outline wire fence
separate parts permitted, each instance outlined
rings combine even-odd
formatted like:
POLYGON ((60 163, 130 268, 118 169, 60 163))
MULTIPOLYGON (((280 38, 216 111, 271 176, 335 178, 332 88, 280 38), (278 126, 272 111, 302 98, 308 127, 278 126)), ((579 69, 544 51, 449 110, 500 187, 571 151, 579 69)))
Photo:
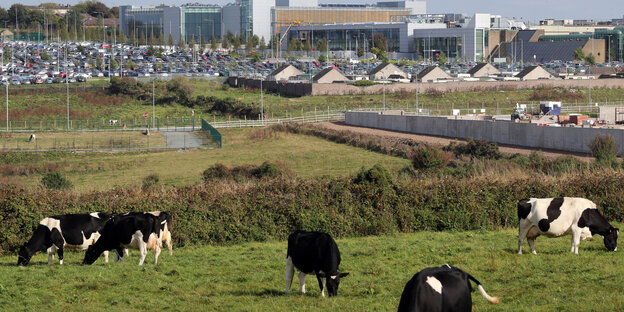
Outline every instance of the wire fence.
MULTIPOLYGON (((99 119, 75 119, 27 120, 9 120, 8 125, 8 132, 28 132, 37 131, 41 132, 60 131, 79 131, 83 132, 88 131, 119 131, 143 129, 149 128, 153 131, 194 131, 200 129, 201 123, 200 118, 158 118, 153 121, 149 118, 109 119, 101 118, 99 119)), ((0 121, 0 131, 7 131, 7 121, 4 119, 0 121)))

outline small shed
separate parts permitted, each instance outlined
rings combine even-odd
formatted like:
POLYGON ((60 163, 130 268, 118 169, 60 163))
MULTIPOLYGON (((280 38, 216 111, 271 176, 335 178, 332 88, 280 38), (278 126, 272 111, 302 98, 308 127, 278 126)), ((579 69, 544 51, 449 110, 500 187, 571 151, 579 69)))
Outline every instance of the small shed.
POLYGON ((522 80, 533 80, 548 79, 552 79, 555 77, 540 66, 528 66, 523 70, 514 77, 516 77, 520 78, 522 80))
POLYGON ((324 69, 315 75, 312 79, 314 83, 327 83, 342 82, 349 81, 349 79, 339 71, 333 67, 329 67, 324 69))
POLYGON ((397 78, 401 77, 401 79, 408 79, 408 74, 403 71, 395 65, 391 63, 382 63, 368 73, 369 77, 369 80, 383 80, 388 78, 391 76, 397 78))
POLYGON ((443 70, 437 66, 429 66, 418 73, 417 78, 419 81, 424 82, 431 82, 439 80, 449 79, 452 77, 443 70))
POLYGON ((480 63, 468 70, 468 75, 469 73, 471 77, 488 77, 496 75, 500 75, 501 73, 498 69, 489 63, 480 63))
POLYGON ((273 81, 287 80, 291 78, 291 77, 295 77, 300 75, 304 73, 303 72, 294 66, 288 64, 284 64, 275 70, 271 73, 269 75, 266 80, 275 80, 273 81))

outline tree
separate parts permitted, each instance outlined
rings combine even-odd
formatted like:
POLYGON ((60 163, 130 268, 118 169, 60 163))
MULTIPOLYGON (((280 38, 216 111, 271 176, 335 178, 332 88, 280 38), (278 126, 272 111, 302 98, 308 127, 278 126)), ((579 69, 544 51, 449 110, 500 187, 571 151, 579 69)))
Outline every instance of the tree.
POLYGON ((118 64, 119 65, 117 61, 113 58, 110 63, 110 67, 112 71, 114 71, 118 68, 118 64))
POLYGON ((260 39, 259 43, 258 48, 261 52, 262 51, 266 50, 267 47, 266 42, 264 36, 260 39))
POLYGON ((251 40, 248 40, 245 46, 245 48, 248 54, 249 53, 253 51, 253 40, 249 39, 251 40))
POLYGON ((580 61, 585 59, 585 55, 583 49, 582 51, 582 47, 578 47, 578 48, 574 50, 574 60, 576 60, 580 61))
POLYGON ((229 43, 227 37, 223 37, 225 38, 222 38, 222 40, 221 44, 222 48, 227 50, 228 48, 229 50, 229 43))
POLYGON ((380 50, 381 51, 386 52, 388 51, 387 46, 387 38, 381 33, 376 33, 373 35, 374 47, 380 50))
POLYGON ((328 47, 327 45, 327 41, 323 38, 323 39, 317 41, 316 46, 316 50, 322 53, 323 52, 327 51, 328 47))
POLYGON ((169 47, 173 47, 174 45, 174 41, 172 35, 173 34, 169 34, 167 43, 169 47))
POLYGON ((250 39, 251 43, 252 41, 252 46, 255 48, 259 43, 259 37, 257 35, 253 35, 250 39))
POLYGON ((444 67, 446 65, 447 61, 447 57, 445 53, 444 52, 440 52, 438 56, 438 63, 440 67, 444 67))
POLYGON ((150 33, 149 42, 149 46, 154 46, 156 45, 156 41, 153 31, 150 33))
POLYGON ((293 37, 291 37, 287 47, 287 50, 289 53, 294 51, 297 50, 298 46, 298 44, 296 39, 293 35, 293 37))
POLYGON ((327 60, 325 54, 320 54, 317 60, 318 60, 319 63, 325 63, 327 60))
POLYGON ((102 69, 102 65, 103 63, 101 58, 99 57, 97 57, 96 60, 96 66, 98 69, 102 69))
POLYGON ((217 50, 218 49, 218 45, 216 37, 213 36, 211 39, 211 43, 210 46, 213 51, 217 50))
POLYGON ((190 39, 188 43, 189 48, 193 50, 197 47, 195 47, 195 42, 194 35, 192 34, 190 39))
POLYGON ((124 32, 120 32, 119 37, 118 35, 117 40, 120 42, 124 42, 124 43, 128 42, 128 38, 125 36, 124 32))
MULTIPOLYGON (((200 50, 202 54, 205 51, 207 43, 204 35, 201 35, 200 38, 200 50)), ((211 42, 212 44, 212 39, 215 39, 216 42, 216 38, 214 36, 211 38, 211 42)))
POLYGON ((357 57, 359 58, 363 57, 365 52, 363 48, 359 47, 357 49, 357 57))
POLYGON ((303 50, 307 51, 305 52, 309 52, 313 49, 312 48, 310 44, 310 40, 306 40, 305 44, 303 46, 303 50))
POLYGON ((186 45, 183 37, 181 35, 180 38, 178 41, 178 47, 183 50, 187 49, 186 48, 186 45))
POLYGON ((162 31, 159 35, 158 39, 158 43, 161 47, 162 50, 162 46, 166 45, 165 44, 165 41, 164 34, 162 31))
POLYGON ((234 36, 234 38, 232 42, 232 46, 234 50, 239 50, 241 45, 241 40, 239 36, 234 36))
POLYGON ((144 32, 140 32, 140 35, 138 41, 138 45, 139 45, 143 44, 146 40, 146 38, 144 32))
POLYGON ((585 57, 585 62, 590 65, 594 65, 596 63, 595 56, 591 53, 585 57))

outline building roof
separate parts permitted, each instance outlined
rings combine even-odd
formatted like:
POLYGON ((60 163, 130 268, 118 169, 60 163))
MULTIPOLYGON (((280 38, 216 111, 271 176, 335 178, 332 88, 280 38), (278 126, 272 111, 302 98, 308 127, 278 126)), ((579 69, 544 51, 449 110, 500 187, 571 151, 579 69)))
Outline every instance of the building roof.
POLYGON ((430 66, 423 69, 423 70, 418 73, 417 78, 420 79, 430 73, 437 68, 439 68, 436 66, 430 66))
POLYGON ((292 65, 288 64, 284 64, 282 65, 269 74, 269 76, 273 76, 277 75, 285 70, 290 67, 295 67, 292 65))
POLYGON ((388 67, 392 66, 393 67, 397 70, 403 72, 398 67, 391 63, 383 63, 378 66, 370 71, 368 74, 369 75, 374 75, 388 67))
POLYGON ((10 30, 6 29, 4 30, 0 30, 0 35, 3 36, 13 36, 14 34, 10 30))
MULTIPOLYGON (((97 17, 94 17, 88 14, 82 14, 83 20, 83 24, 87 27, 100 27, 100 24, 97 17)), ((107 27, 111 28, 119 24, 117 18, 103 18, 102 20, 105 27, 107 27)))
POLYGON ((313 76, 312 80, 314 81, 318 81, 322 79, 322 78, 330 73, 335 72, 345 78, 342 80, 350 80, 345 76, 342 73, 336 69, 332 67, 329 67, 322 70, 315 75, 313 76))
POLYGON ((477 74, 478 74, 478 72, 487 67, 492 67, 487 69, 489 70, 495 69, 492 71, 500 73, 500 71, 490 64, 488 63, 478 63, 478 64, 470 69, 467 73, 473 76, 477 74))
POLYGON ((601 67, 593 66, 591 67, 590 68, 590 73, 593 75, 616 75, 617 73, 616 69, 612 67, 601 67))
POLYGON ((554 60, 569 61, 574 61, 574 50, 580 47, 583 48, 587 42, 587 40, 581 40, 577 41, 559 41, 519 42, 509 43, 504 44, 507 52, 507 56, 516 55, 518 61, 522 60, 526 63, 535 61, 541 63, 549 62, 554 60))
POLYGON ((553 76, 545 70, 540 66, 529 66, 516 75, 516 77, 523 78, 530 74, 531 73, 536 70, 542 71, 546 73, 550 76, 553 76))

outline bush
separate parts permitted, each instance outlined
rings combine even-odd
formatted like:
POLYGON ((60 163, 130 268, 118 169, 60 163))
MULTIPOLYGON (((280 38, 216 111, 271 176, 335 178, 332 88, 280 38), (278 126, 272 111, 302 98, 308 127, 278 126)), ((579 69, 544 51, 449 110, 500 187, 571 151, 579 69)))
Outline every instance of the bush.
POLYGON ((367 170, 363 166, 359 171, 354 180, 355 183, 360 184, 371 184, 379 186, 387 186, 393 184, 393 180, 391 174, 384 166, 380 164, 375 164, 372 168, 367 170))
POLYGON ((142 190, 148 190, 152 188, 158 184, 159 182, 159 176, 156 174, 150 174, 143 179, 142 184, 142 190))
POLYGON ((360 87, 364 87, 378 84, 377 82, 369 80, 358 80, 352 83, 351 84, 351 85, 360 87))
POLYGON ((222 180, 226 179, 238 182, 245 182, 252 179, 275 178, 281 176, 292 176, 293 174, 291 170, 285 165, 281 163, 273 163, 265 161, 259 166, 247 165, 243 165, 230 168, 220 163, 214 165, 205 170, 202 174, 202 178, 204 182, 208 182, 218 180, 222 180))
POLYGON ((41 184, 47 189, 62 190, 70 189, 73 187, 72 183, 63 176, 58 172, 51 172, 46 174, 45 174, 41 180, 41 184))
POLYGON ((593 141, 589 145, 592 155, 596 160, 596 162, 603 164, 611 164, 616 162, 617 158, 618 148, 615 140, 612 136, 604 134, 597 134, 593 141))
POLYGON ((483 140, 477 139, 468 138, 466 144, 451 142, 445 149, 445 150, 453 152, 456 156, 461 155, 469 155, 471 159, 475 158, 482 159, 500 159, 502 156, 496 143, 491 143, 483 140))
POLYGON ((281 171, 279 167, 274 163, 266 162, 266 161, 256 170, 254 175, 258 178, 269 177, 276 177, 280 175, 281 171))
POLYGON ((416 150, 412 160, 412 163, 415 169, 434 169, 441 168, 445 167, 448 163, 450 158, 448 155, 444 155, 439 149, 431 147, 427 147, 420 146, 416 150))
POLYGON ((231 178, 232 174, 231 170, 228 167, 221 163, 218 163, 214 165, 205 170, 202 174, 202 178, 204 182, 208 182, 210 181, 228 178, 231 178))

